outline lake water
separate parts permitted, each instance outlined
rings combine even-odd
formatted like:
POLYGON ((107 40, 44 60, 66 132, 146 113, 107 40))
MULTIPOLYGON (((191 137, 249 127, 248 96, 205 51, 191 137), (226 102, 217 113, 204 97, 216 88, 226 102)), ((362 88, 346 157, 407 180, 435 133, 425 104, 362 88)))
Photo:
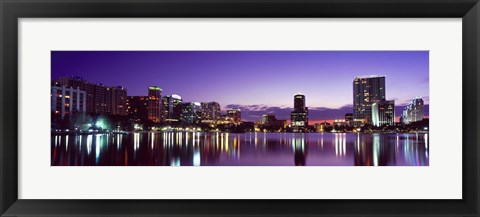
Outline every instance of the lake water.
POLYGON ((180 132, 146 132, 144 133, 132 133, 121 135, 100 134, 94 135, 52 135, 51 141, 51 166, 58 166, 296 166, 429 166, 429 135, 424 133, 412 134, 368 134, 346 133, 244 133, 240 134, 226 133, 180 132))

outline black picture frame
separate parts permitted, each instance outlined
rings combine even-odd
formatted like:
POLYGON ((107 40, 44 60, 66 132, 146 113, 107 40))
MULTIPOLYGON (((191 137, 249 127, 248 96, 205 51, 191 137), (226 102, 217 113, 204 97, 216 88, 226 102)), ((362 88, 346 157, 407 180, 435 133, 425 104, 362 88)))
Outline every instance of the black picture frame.
POLYGON ((222 1, 210 0, 119 0, 115 1, 103 0, 0 0, 1 37, 0 60, 1 71, 0 78, 0 210, 1 216, 237 216, 402 216, 479 216, 479 127, 479 72, 480 6, 477 0, 290 0, 226 0, 222 1), (18 199, 18 96, 18 18, 56 18, 87 17, 91 18, 144 17, 211 17, 215 18, 236 17, 276 18, 289 17, 360 17, 383 18, 387 17, 432 18, 454 17, 462 18, 462 39, 463 71, 462 75, 463 125, 463 172, 463 200, 457 200, 28 200, 18 199))

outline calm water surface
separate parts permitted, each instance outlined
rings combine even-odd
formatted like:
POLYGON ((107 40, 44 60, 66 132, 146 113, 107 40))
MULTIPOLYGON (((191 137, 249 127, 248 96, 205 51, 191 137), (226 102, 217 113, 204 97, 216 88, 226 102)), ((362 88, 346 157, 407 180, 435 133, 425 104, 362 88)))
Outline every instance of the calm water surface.
POLYGON ((100 134, 94 135, 53 135, 51 139, 51 165, 56 166, 295 166, 425 166, 429 165, 429 139, 428 134, 368 134, 346 133, 247 133, 243 134, 223 133, 177 132, 147 132, 143 133, 132 133, 121 135, 100 134))

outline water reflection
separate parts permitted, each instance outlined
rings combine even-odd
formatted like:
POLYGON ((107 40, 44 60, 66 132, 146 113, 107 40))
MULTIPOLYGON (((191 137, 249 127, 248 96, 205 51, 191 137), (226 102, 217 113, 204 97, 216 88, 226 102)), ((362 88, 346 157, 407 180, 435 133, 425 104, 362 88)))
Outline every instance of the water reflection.
POLYGON ((306 164, 306 153, 305 138, 305 134, 301 133, 303 134, 294 134, 295 138, 292 141, 292 145, 294 152, 294 161, 296 166, 305 166, 306 164))
POLYGON ((191 132, 144 132, 146 133, 81 135, 52 135, 51 152, 51 164, 55 166, 66 166, 70 165, 91 166, 97 165, 102 166, 236 166, 338 166, 429 166, 429 134, 399 134, 321 133, 305 133, 301 134, 281 133, 253 133, 237 134, 217 132, 213 133, 191 132))

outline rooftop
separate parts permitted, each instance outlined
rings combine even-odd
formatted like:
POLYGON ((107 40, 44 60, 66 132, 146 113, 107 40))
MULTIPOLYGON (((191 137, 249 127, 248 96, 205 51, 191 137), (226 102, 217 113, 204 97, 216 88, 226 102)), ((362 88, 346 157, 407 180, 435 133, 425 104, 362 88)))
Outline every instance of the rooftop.
POLYGON ((156 86, 149 86, 149 90, 160 90, 161 92, 162 89, 160 87, 156 86))
POLYGON ((176 94, 172 94, 171 97, 175 99, 181 100, 182 99, 181 96, 180 96, 176 94))
POLYGON ((381 78, 381 77, 385 78, 385 75, 365 75, 361 76, 357 76, 356 75, 355 80, 358 79, 373 78, 381 78))

